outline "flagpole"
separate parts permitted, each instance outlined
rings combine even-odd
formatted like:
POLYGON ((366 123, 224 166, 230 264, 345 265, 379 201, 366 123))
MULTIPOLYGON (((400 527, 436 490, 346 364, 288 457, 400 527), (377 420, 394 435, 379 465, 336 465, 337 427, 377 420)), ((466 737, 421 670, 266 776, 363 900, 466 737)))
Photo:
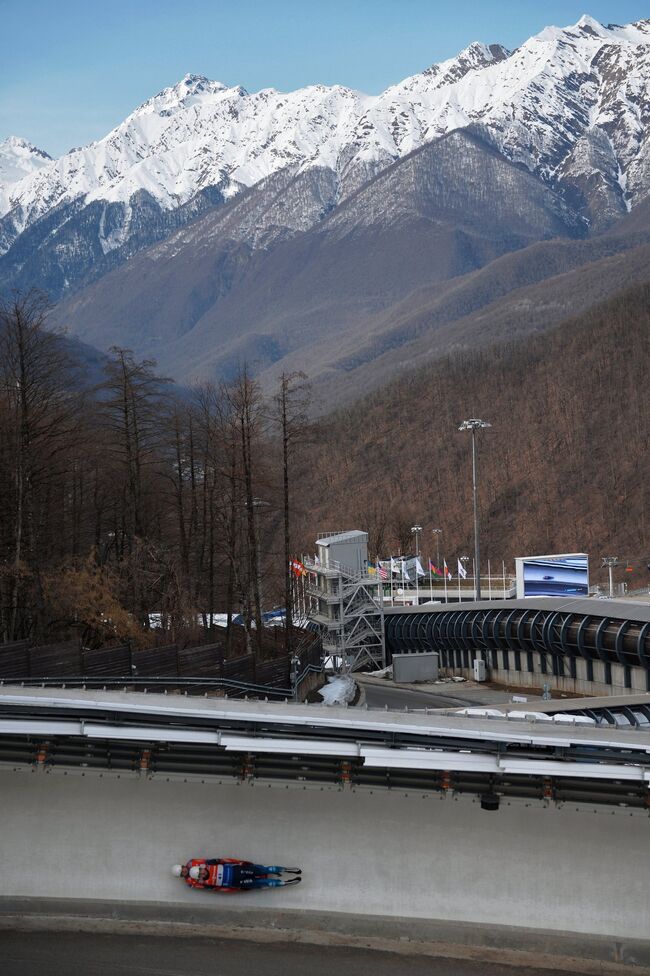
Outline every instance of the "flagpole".
POLYGON ((503 594, 505 600, 506 598, 506 593, 505 572, 505 563, 506 562, 502 561, 502 569, 503 575, 502 579, 503 583, 503 594))
POLYGON ((473 574, 474 594, 473 599, 476 600, 477 598, 477 570, 476 561, 473 557, 473 574))
MULTIPOLYGON (((461 582, 460 584, 461 577, 460 572, 457 565, 458 579, 458 597, 459 607, 461 603, 461 582)), ((458 563, 458 558, 457 561, 458 563)))
POLYGON ((491 571, 490 560, 489 558, 487 562, 488 572, 488 591, 489 597, 487 598, 491 599, 491 571))
POLYGON ((448 603, 447 583, 448 585, 448 574, 446 560, 443 559, 444 588, 445 605, 448 603))

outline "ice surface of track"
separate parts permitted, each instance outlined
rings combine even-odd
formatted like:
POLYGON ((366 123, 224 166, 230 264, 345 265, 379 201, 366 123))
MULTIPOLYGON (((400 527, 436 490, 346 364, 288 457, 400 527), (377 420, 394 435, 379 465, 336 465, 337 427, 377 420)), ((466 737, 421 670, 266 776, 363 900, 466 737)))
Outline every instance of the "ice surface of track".
POLYGON ((0 858, 3 895, 211 904, 217 920, 234 907, 251 906, 445 919, 646 939, 650 904, 649 816, 640 811, 544 806, 538 801, 503 801, 498 813, 485 812, 468 796, 456 798, 412 793, 256 784, 252 786, 177 778, 138 779, 135 774, 44 771, 0 769, 0 858), (229 897, 190 890, 170 875, 170 864, 197 855, 237 856, 261 862, 302 865, 304 882, 294 888, 229 897))

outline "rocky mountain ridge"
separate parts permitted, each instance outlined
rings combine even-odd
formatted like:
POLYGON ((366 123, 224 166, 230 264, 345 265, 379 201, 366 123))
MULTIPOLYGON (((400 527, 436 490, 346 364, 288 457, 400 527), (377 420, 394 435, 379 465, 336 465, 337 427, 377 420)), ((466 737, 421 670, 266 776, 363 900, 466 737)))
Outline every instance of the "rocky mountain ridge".
POLYGON ((605 228, 650 193, 650 19, 626 26, 604 25, 584 16, 573 27, 548 27, 511 53, 501 45, 473 43, 460 54, 392 86, 374 97, 339 86, 314 85, 288 94, 268 88, 254 94, 191 74, 144 103, 102 140, 27 169, 0 167, 0 283, 24 283, 23 267, 57 298, 78 288, 95 265, 103 273, 202 212, 285 169, 329 171, 331 187, 326 210, 335 207, 393 162, 457 129, 475 128, 507 160, 523 167, 563 195, 567 205, 593 229, 605 228), (29 232, 29 247, 20 237, 29 232))
POLYGON ((108 340, 134 349, 137 355, 156 358, 164 371, 189 382, 197 378, 230 375, 245 360, 257 374, 302 368, 314 376, 339 357, 341 345, 363 344, 369 319, 425 283, 446 282, 542 239, 582 237, 585 230, 559 194, 523 168, 509 162, 480 136, 461 129, 426 145, 388 167, 334 208, 328 206, 336 187, 330 170, 281 171, 203 216, 59 305, 56 319, 88 342, 105 348, 108 340))

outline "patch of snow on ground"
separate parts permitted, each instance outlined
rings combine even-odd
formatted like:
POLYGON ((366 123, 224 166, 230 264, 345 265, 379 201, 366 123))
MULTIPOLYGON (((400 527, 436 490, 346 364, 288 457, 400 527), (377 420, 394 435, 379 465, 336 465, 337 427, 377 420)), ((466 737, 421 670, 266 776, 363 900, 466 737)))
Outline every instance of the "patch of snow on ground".
POLYGON ((332 705, 349 704, 354 698, 356 691, 356 685, 353 679, 349 676, 338 676, 329 678, 327 684, 318 691, 326 705, 332 705))

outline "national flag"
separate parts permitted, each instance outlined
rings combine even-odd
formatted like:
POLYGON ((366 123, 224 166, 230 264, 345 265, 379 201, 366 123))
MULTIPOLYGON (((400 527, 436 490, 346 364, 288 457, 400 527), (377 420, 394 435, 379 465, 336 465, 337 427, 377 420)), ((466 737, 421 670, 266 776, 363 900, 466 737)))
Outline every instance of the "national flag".
POLYGON ((373 563, 369 562, 367 564, 368 574, 373 576, 377 575, 377 569, 373 563))
POLYGON ((467 575, 467 571, 459 559, 457 560, 458 574, 459 578, 466 579, 467 575))
POLYGON ((431 560, 429 560, 429 570, 431 574, 439 577, 443 577, 443 573, 433 564, 431 560))
POLYGON ((403 578, 409 579, 405 561, 402 557, 396 559, 392 556, 390 561, 391 565, 391 570, 392 574, 403 578))
POLYGON ((413 580, 418 576, 424 576, 425 573, 418 557, 412 557, 405 561, 405 570, 410 581, 413 580))
POLYGON ((388 580, 388 572, 386 568, 382 564, 378 562, 378 574, 382 580, 388 580))
POLYGON ((305 567, 300 560, 294 558, 289 562, 290 569, 298 578, 307 575, 307 571, 305 567))
POLYGON ((444 575, 447 577, 448 581, 452 579, 452 576, 445 559, 443 562, 444 575))

